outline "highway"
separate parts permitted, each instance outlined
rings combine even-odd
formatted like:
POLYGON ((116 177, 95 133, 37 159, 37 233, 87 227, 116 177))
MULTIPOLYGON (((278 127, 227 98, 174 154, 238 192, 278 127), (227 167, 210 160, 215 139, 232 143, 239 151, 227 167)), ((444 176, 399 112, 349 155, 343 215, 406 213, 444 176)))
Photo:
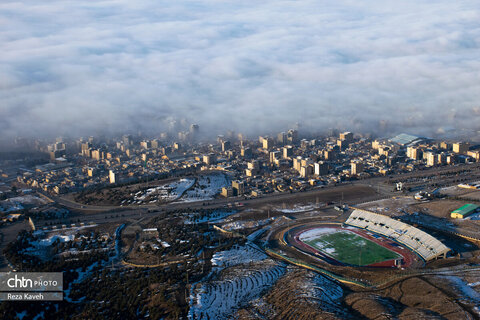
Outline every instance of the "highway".
MULTIPOLYGON (((110 206, 102 207, 103 211, 96 208, 88 210, 90 206, 86 206, 81 211, 86 210, 84 214, 80 214, 61 220, 53 220, 35 221, 37 228, 48 226, 53 222, 57 225, 83 222, 105 223, 121 222, 130 219, 135 219, 153 217, 162 212, 176 210, 202 208, 230 208, 229 204, 235 209, 235 203, 245 206, 256 206, 274 203, 280 203, 295 200, 299 200, 307 198, 313 199, 317 196, 327 197, 331 194, 335 194, 340 199, 342 193, 344 193, 345 199, 354 201, 367 200, 373 200, 385 197, 376 193, 373 189, 365 185, 357 186, 350 184, 315 189, 303 192, 291 193, 275 193, 256 198, 246 199, 242 197, 228 198, 221 198, 207 201, 189 202, 174 202, 160 205, 136 206, 110 206), (352 196, 359 190, 370 195, 366 197, 358 197, 352 196)), ((57 197, 52 197, 52 199, 72 210, 78 212, 83 205, 57 197)))

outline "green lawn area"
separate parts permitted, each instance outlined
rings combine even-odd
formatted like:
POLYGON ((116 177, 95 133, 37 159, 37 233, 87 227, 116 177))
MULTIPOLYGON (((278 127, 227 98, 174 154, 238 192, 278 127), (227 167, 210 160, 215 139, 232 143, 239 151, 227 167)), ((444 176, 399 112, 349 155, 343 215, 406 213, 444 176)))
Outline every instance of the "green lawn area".
POLYGON ((369 265, 375 263, 393 259, 400 257, 398 254, 385 248, 350 231, 340 231, 332 233, 321 234, 316 238, 304 242, 310 246, 318 250, 323 252, 341 262, 353 265, 369 265))

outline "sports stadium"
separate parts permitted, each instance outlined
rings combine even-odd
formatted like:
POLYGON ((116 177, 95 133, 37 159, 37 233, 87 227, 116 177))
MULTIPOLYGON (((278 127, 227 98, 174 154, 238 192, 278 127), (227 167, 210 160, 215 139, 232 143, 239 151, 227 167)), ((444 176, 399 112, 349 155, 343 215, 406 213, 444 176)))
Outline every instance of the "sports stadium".
POLYGON ((446 257, 450 249, 437 239, 421 230, 412 226, 383 215, 359 209, 355 209, 344 223, 319 223, 311 222, 294 226, 284 232, 282 242, 286 245, 331 265, 359 267, 382 267, 386 268, 399 267, 405 268, 415 265, 422 265, 430 260, 442 257, 446 257))

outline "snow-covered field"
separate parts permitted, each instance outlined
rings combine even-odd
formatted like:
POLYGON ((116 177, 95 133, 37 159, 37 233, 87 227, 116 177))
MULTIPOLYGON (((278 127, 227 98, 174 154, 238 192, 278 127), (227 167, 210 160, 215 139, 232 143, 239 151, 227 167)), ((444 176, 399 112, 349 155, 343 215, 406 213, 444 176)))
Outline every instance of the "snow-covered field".
POLYGON ((275 208, 277 211, 288 214, 289 213, 298 213, 310 211, 316 209, 320 207, 319 205, 315 205, 311 204, 313 205, 295 205, 291 208, 275 208))
POLYGON ((21 196, 10 198, 7 200, 24 204, 34 204, 32 205, 45 204, 46 202, 47 201, 43 199, 32 195, 23 195, 25 196, 21 196))
POLYGON ((124 201, 127 203, 132 203, 139 204, 144 203, 147 198, 149 198, 149 203, 161 200, 166 201, 172 201, 176 200, 182 196, 185 191, 193 186, 196 180, 192 178, 184 178, 166 185, 155 187, 150 188, 143 191, 140 191, 133 195, 134 196, 132 201, 124 201))
POLYGON ((249 244, 244 246, 233 246, 230 250, 218 252, 214 254, 211 260, 212 266, 223 267, 228 267, 240 264, 248 263, 263 260, 268 258, 255 244, 249 244))
POLYGON ((222 228, 226 230, 238 230, 248 228, 254 228, 266 225, 274 220, 274 218, 270 218, 270 219, 259 220, 253 221, 236 221, 228 223, 223 225, 222 228))
MULTIPOLYGON (((50 235, 50 236, 43 239, 41 239, 37 241, 31 241, 30 243, 31 245, 36 247, 45 246, 50 246, 54 242, 57 240, 60 242, 67 242, 72 241, 76 238, 74 234, 53 234, 55 235, 50 235)), ((39 235, 43 233, 42 231, 38 231, 40 232, 35 232, 35 234, 39 235)))
POLYGON ((197 285, 191 297, 191 307, 188 315, 188 319, 229 319, 231 314, 241 307, 246 305, 251 301, 256 299, 260 296, 262 292, 270 287, 285 273, 286 269, 284 266, 270 260, 266 260, 252 268, 246 268, 238 269, 228 273, 220 279, 197 285))
POLYGON ((75 235, 71 234, 65 235, 60 234, 56 234, 45 238, 29 242, 30 246, 24 250, 24 253, 30 255, 39 257, 41 259, 46 259, 50 252, 50 248, 55 241, 63 242, 67 242, 75 240, 75 235))
POLYGON ((6 200, 0 202, 0 212, 12 212, 22 210, 24 209, 25 205, 41 205, 46 203, 46 201, 45 200, 35 196, 31 195, 25 195, 23 196, 13 197, 6 200))
MULTIPOLYGON (((250 242, 242 246, 237 245, 228 250, 215 253, 211 260, 213 268, 211 274, 202 281, 192 286, 188 319, 231 319, 238 309, 249 306, 259 309, 271 309, 261 296, 278 281, 287 271, 287 266, 271 259, 255 245, 250 242)), ((337 283, 313 272, 309 272, 301 286, 300 292, 294 292, 301 298, 309 299, 314 303, 320 304, 321 309, 334 314, 341 318, 345 316, 342 305, 343 290, 337 283)), ((318 228, 306 236, 312 237, 337 230, 332 228, 318 228)), ((253 233, 265 232, 264 228, 253 233)))
POLYGON ((190 202, 210 200, 220 193, 223 186, 224 187, 230 185, 230 181, 226 175, 222 173, 213 173, 211 174, 207 174, 198 178, 184 178, 174 182, 165 185, 149 188, 130 195, 132 198, 123 200, 121 205, 154 203, 158 201, 167 201, 190 202))
POLYGON ((69 235, 54 235, 48 238, 40 240, 39 244, 42 246, 49 246, 54 242, 58 240, 60 242, 67 242, 72 241, 75 239, 75 235, 71 234, 69 235))
POLYGON ((226 175, 222 173, 213 173, 203 176, 199 177, 193 188, 185 192, 185 194, 177 201, 182 202, 190 202, 210 200, 214 198, 214 196, 220 193, 222 188, 230 185, 230 181, 226 175))

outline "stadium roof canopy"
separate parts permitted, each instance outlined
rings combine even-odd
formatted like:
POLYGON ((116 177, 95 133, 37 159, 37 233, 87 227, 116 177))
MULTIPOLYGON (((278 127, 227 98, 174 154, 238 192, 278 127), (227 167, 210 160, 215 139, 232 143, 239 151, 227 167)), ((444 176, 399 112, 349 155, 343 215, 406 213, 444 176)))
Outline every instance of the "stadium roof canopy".
POLYGON ((390 139, 390 142, 396 143, 402 145, 407 145, 417 141, 424 140, 424 138, 416 136, 403 133, 402 133, 390 139))

